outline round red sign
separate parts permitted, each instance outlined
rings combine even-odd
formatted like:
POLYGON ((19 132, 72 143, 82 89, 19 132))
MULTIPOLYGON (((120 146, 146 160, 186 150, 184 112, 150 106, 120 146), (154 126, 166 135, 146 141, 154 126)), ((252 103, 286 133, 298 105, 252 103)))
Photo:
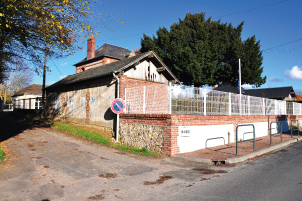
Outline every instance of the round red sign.
POLYGON ((111 105, 111 109, 115 114, 119 114, 122 113, 125 108, 125 103, 122 99, 118 98, 116 99, 113 101, 112 101, 111 105))

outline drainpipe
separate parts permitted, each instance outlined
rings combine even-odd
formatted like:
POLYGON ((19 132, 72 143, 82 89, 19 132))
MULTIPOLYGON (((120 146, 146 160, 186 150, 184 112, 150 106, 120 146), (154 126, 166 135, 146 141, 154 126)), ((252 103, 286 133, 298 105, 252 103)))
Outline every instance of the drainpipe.
MULTIPOLYGON (((119 132, 119 114, 117 114, 116 130, 116 142, 118 142, 119 132)), ((116 71, 113 73, 113 75, 117 80, 117 98, 119 98, 119 78, 115 75, 116 71)))

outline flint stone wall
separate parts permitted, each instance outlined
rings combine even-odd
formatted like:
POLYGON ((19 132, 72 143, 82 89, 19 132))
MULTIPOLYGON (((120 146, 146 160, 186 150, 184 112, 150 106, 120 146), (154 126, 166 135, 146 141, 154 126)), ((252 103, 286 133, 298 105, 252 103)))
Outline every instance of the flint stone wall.
POLYGON ((126 123, 120 123, 120 138, 123 144, 139 148, 143 148, 144 147, 151 151, 162 153, 163 148, 164 144, 163 130, 163 126, 153 125, 140 124, 126 123))

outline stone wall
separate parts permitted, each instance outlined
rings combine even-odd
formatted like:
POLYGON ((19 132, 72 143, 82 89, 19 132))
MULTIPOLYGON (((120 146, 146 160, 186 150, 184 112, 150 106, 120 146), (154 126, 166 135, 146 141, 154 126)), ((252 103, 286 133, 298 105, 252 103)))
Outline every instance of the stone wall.
POLYGON ((136 147, 138 148, 142 148, 144 147, 151 151, 162 153, 162 150, 164 145, 163 130, 163 126, 155 125, 142 124, 126 123, 121 123, 120 126, 120 138, 122 143, 128 146, 136 147))

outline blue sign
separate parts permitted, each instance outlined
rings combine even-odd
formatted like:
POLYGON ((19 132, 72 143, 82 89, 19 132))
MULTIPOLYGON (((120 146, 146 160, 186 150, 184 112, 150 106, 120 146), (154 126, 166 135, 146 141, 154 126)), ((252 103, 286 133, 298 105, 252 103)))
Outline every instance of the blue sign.
POLYGON ((118 114, 122 113, 125 108, 125 104, 123 100, 119 98, 117 100, 116 98, 113 102, 112 100, 111 106, 111 110, 116 114, 118 114))

